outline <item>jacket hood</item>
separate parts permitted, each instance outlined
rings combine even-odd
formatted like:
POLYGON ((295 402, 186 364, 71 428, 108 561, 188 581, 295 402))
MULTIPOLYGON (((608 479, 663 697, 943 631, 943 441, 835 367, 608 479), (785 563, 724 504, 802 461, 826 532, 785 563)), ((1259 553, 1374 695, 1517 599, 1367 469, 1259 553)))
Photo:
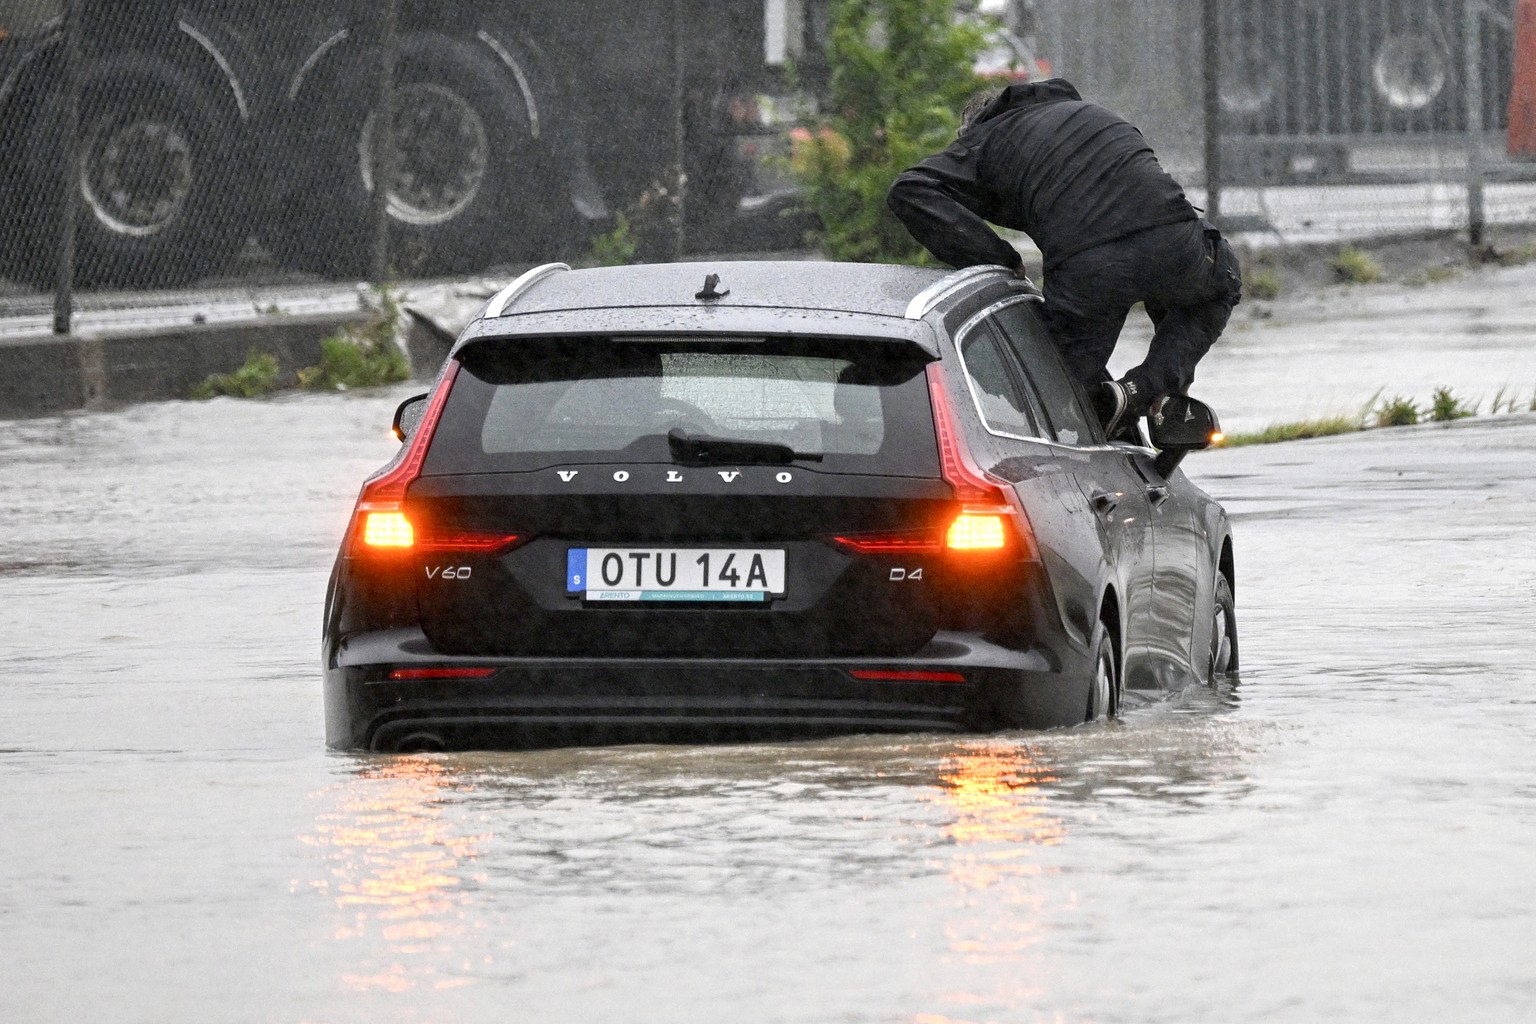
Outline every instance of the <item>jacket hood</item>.
POLYGON ((1082 97, 1073 85, 1065 79, 1055 78, 1041 81, 1017 83, 1008 86, 978 115, 973 123, 978 124, 1015 109, 1065 100, 1082 101, 1082 97))

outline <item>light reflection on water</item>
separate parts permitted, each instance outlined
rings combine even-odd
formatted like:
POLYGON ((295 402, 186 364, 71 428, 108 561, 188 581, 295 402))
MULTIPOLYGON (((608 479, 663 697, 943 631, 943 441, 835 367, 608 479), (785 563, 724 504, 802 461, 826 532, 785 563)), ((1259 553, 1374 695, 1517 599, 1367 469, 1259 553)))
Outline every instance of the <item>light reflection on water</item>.
POLYGON ((1117 804, 1134 800, 1155 814, 1189 812, 1242 791, 1243 762, 1261 746, 1252 730, 1224 726, 1219 699, 1192 695, 1193 704, 1137 713, 1127 722, 1055 733, 980 738, 856 737, 802 744, 723 747, 645 747, 529 753, 337 758, 344 771, 335 783, 311 795, 318 805, 313 829, 298 839, 314 853, 314 876, 294 883, 326 899, 335 922, 320 958, 335 962, 342 989, 398 997, 505 981, 532 969, 538 936, 526 933, 516 908, 549 900, 602 900, 642 919, 671 920, 690 901, 815 898, 844 901, 851 886, 875 900, 913 885, 926 894, 935 953, 982 975, 973 988, 946 986, 934 998, 945 1004, 1013 1002, 1041 989, 992 976, 999 968, 1042 968, 1034 951, 1078 905, 1070 846, 1078 830, 1104 833, 1117 804))
POLYGON ((331 801, 332 808, 317 816, 314 832, 299 839, 321 850, 329 874, 309 884, 334 902, 337 919, 333 937, 336 943, 368 949, 358 970, 341 976, 345 988, 361 991, 376 989, 400 994, 424 985, 438 990, 473 983, 469 977, 443 977, 430 959, 449 953, 462 943, 468 924, 466 883, 484 879, 471 870, 488 836, 460 834, 458 819, 445 813, 445 803, 468 786, 441 764, 416 756, 382 760, 358 771, 349 781, 315 796, 331 801))

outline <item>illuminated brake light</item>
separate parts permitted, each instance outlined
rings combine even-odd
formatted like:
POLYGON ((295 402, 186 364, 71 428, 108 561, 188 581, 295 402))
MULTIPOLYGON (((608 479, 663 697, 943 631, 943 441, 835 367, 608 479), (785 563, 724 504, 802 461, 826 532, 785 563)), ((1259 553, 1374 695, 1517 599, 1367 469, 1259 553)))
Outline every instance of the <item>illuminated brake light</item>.
POLYGON ((967 511, 959 515, 950 526, 946 536, 946 546, 951 550, 969 550, 1000 549, 1006 546, 1007 538, 1006 524, 1002 516, 995 514, 979 514, 967 511))
POLYGON ((366 516, 362 540, 365 546, 376 548, 411 548, 414 543, 414 530, 409 520, 402 512, 368 512, 366 516))
POLYGON ((962 683, 966 681, 965 676, 957 672, 910 670, 887 671, 883 670, 851 670, 850 674, 856 679, 867 681, 947 682, 962 683))
POLYGON ((435 667, 431 668, 397 669, 391 671, 388 678, 393 681, 469 679, 487 678, 495 674, 497 670, 493 668, 435 667))
POLYGON ((408 517, 402 512, 367 512, 363 521, 361 541, 364 547, 374 549, 414 550, 423 553, 497 554, 525 540, 525 535, 496 532, 479 532, 461 531, 445 533, 426 531, 419 535, 408 517))
POLYGON ((971 552, 1004 550, 1013 546, 1012 541, 1017 540, 1022 559, 1035 561, 1039 556, 1027 515, 1015 500, 1010 486, 977 466, 963 443, 948 400, 939 363, 928 364, 927 376, 943 477, 953 488, 963 507, 946 532, 945 546, 949 551, 971 552))
POLYGON ((415 540, 411 525, 403 510, 407 488, 418 477, 432 438, 460 366, 456 360, 449 360, 432 393, 421 422, 407 445, 403 446, 393 462, 364 483, 355 509, 349 549, 352 554, 368 551, 401 550, 411 548, 415 540))

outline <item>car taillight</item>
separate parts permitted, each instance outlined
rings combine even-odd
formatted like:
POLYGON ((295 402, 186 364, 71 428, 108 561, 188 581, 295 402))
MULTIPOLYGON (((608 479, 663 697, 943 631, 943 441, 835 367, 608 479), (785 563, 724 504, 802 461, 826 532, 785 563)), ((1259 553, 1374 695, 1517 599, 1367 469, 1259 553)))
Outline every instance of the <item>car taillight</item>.
POLYGON ((1011 486, 978 467, 965 445, 954 418, 938 363, 931 363, 926 367, 943 477, 953 488, 962 509, 946 529, 944 546, 947 551, 966 553, 1011 550, 1016 543, 1023 560, 1038 560, 1038 551, 1026 514, 1014 498, 1011 486))
POLYGON ((937 682, 947 682, 962 683, 966 682, 966 678, 962 673, 945 671, 903 670, 867 670, 853 669, 849 673, 853 678, 863 681, 937 682))
POLYGON ((414 546, 414 530, 410 520, 400 511, 371 511, 366 514, 364 521, 362 543, 367 548, 410 548, 414 546))
POLYGON ((462 679, 479 679, 488 678, 496 673, 497 669, 491 668, 445 667, 409 668, 396 668, 389 673, 388 679, 392 681, 457 680, 462 679))
POLYGON ((944 549, 944 540, 940 531, 929 529, 917 529, 843 535, 836 536, 832 539, 839 545, 858 554, 879 554, 902 555, 937 554, 944 549))
POLYGON ((459 362, 451 361, 444 370, 419 425, 395 461, 364 483, 357 502, 349 535, 348 553, 352 555, 377 554, 408 551, 490 550, 509 545, 518 539, 515 535, 495 534, 464 534, 438 535, 417 530, 403 509, 406 491, 419 475, 428 449, 460 366, 459 362), (458 544, 444 543, 455 539, 458 544))

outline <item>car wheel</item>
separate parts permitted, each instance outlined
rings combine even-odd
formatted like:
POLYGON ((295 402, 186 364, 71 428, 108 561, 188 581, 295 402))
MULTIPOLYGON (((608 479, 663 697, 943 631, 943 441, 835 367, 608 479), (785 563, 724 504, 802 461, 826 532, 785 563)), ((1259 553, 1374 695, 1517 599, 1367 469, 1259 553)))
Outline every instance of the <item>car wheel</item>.
MULTIPOLYGON (((470 42, 438 33, 415 33, 402 38, 395 87, 395 173, 387 207, 391 230, 391 259, 398 273, 417 275, 457 273, 527 256, 553 244, 545 225, 553 205, 541 174, 526 99, 512 73, 470 42)), ((350 278, 366 274, 371 250, 372 142, 375 130, 372 51, 346 56, 304 91, 297 114, 304 140, 297 155, 308 165, 288 197, 282 225, 271 243, 278 258, 311 271, 350 278)))
MULTIPOLYGON (((81 286, 170 287, 221 272, 239 251, 250 231, 250 196, 254 186, 236 115, 210 99, 197 84, 164 60, 141 54, 125 54, 97 62, 88 70, 80 114, 81 171, 72 185, 78 192, 77 281, 81 286)), ((57 92, 44 100, 28 141, 29 179, 37 189, 44 222, 55 223, 62 189, 63 138, 58 126, 63 120, 66 98, 57 92)), ((56 259, 50 232, 44 232, 41 258, 31 261, 38 281, 52 283, 56 259)))
POLYGON ((1218 574, 1216 580, 1211 638, 1208 667, 1208 682, 1213 686, 1238 668, 1238 648, 1235 603, 1230 585, 1225 575, 1218 574))
POLYGON ((1104 623, 1099 621, 1091 638, 1092 654, 1092 676, 1085 717, 1085 721, 1090 722, 1105 720, 1119 714, 1120 693, 1118 663, 1114 641, 1104 623))

